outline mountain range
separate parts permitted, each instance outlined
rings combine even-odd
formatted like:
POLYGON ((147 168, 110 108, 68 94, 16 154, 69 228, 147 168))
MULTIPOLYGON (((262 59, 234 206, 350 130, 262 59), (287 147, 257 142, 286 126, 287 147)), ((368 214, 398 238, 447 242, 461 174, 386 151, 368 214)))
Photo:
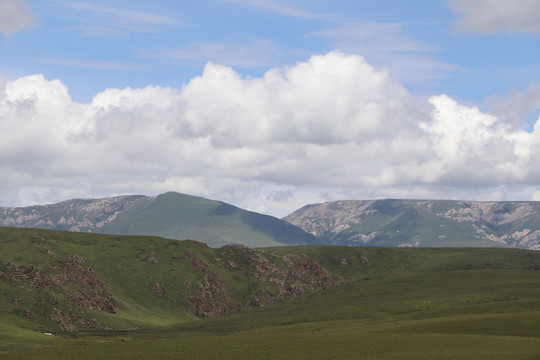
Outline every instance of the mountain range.
POLYGON ((283 219, 318 237, 324 244, 343 245, 421 247, 513 247, 540 250, 540 202, 496 202, 436 200, 388 200, 354 201, 338 201, 309 205, 297 210, 283 219))
POLYGON ((190 239, 203 242, 214 248, 229 244, 241 244, 253 247, 320 243, 316 237, 287 222, 274 217, 245 210, 223 202, 173 192, 169 192, 154 197, 150 196, 131 195, 97 199, 75 199, 53 204, 16 208, 0 207, 0 226, 28 227, 91 233, 135 235, 151 235, 180 240, 190 239))
POLYGON ((511 247, 540 250, 540 202, 508 202, 433 200, 346 200, 307 205, 281 219, 245 210, 223 202, 172 192, 155 196, 130 195, 99 199, 75 199, 54 204, 15 208, 0 207, 0 226, 29 227, 91 233, 158 236, 178 240, 191 239, 206 243, 213 248, 231 244, 240 244, 253 247, 321 244, 355 246, 444 247, 511 247))

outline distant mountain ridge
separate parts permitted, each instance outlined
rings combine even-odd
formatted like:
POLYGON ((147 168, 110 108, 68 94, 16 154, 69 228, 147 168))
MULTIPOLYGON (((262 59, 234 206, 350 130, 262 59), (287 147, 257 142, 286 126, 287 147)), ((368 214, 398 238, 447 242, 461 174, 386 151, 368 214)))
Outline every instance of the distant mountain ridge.
POLYGON ((444 247, 511 247, 540 250, 540 202, 511 202, 431 200, 344 200, 306 206, 281 219, 245 210, 223 202, 172 192, 155 196, 129 195, 98 199, 73 199, 54 204, 15 208, 0 207, 0 226, 28 227, 89 233, 159 236, 176 240, 192 239, 217 247, 230 244, 239 244, 254 247, 312 244, 359 246, 444 247))
POLYGON ((226 203, 173 192, 169 192, 156 196, 129 195, 99 199, 79 199, 69 200, 54 204, 15 208, 0 207, 0 226, 21 227, 28 227, 79 232, 126 235, 148 235, 180 240, 190 239, 206 243, 210 246, 217 247, 229 244, 241 244, 254 247, 320 243, 317 238, 286 222, 276 218, 241 209, 226 203))
POLYGON ((114 221, 119 214, 138 200, 148 198, 141 195, 127 195, 98 199, 76 199, 68 200, 53 204, 39 205, 24 207, 0 207, 0 226, 26 227, 30 227, 78 232, 99 232, 102 227, 109 222, 114 221))
POLYGON ((308 205, 282 218, 287 221, 318 237, 323 243, 337 245, 389 246, 452 247, 471 246, 478 247, 513 247, 540 250, 540 202, 519 202, 515 201, 503 202, 478 201, 426 200, 343 200, 325 203, 308 205))

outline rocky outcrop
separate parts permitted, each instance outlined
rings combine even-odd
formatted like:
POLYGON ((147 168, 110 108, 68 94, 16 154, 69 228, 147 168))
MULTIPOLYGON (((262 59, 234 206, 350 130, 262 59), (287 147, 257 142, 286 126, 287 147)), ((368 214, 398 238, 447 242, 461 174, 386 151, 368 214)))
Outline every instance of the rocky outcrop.
POLYGON ((118 304, 114 297, 105 287, 97 273, 87 265, 83 258, 74 254, 63 260, 56 260, 43 267, 39 267, 32 264, 18 265, 4 261, 0 262, 0 279, 5 279, 17 288, 23 290, 26 296, 26 300, 19 298, 12 298, 12 302, 20 307, 23 315, 26 319, 48 318, 63 331, 72 332, 77 331, 77 327, 88 328, 105 328, 98 321, 90 317, 84 309, 114 314, 118 304))
POLYGON ((185 257, 190 260, 193 268, 201 272, 202 278, 194 282, 185 285, 191 289, 186 298, 193 308, 194 314, 203 317, 213 317, 254 307, 259 307, 269 305, 290 297, 305 295, 317 289, 325 289, 343 283, 338 277, 332 274, 314 260, 304 255, 293 255, 289 254, 281 257, 266 251, 240 246, 230 246, 222 249, 211 265, 200 258, 190 251, 185 251, 185 257), (237 272, 248 279, 257 279, 249 281, 252 285, 250 290, 247 294, 235 293, 225 279, 215 271, 214 267, 233 273, 237 272))
POLYGON ((158 263, 159 261, 155 252, 151 252, 145 257, 144 261, 148 262, 149 263, 158 263))
POLYGON ((59 274, 52 275, 44 277, 45 281, 59 288, 69 297, 71 301, 77 305, 95 310, 114 314, 118 304, 110 292, 105 287, 98 275, 92 268, 88 266, 82 257, 75 254, 69 256, 67 261, 62 261, 57 265, 50 266, 51 269, 60 270, 59 274))
POLYGON ((193 307, 194 314, 198 316, 208 318, 238 311, 238 306, 232 300, 232 292, 227 283, 221 275, 211 269, 209 265, 188 249, 185 253, 185 257, 190 260, 193 268, 194 269, 204 273, 202 279, 198 280, 189 293, 185 298, 189 304, 193 307))
POLYGON ((458 202, 455 207, 443 212, 437 213, 437 215, 442 217, 460 222, 479 223, 497 226, 518 222, 532 215, 536 214, 536 211, 531 204, 526 202, 518 203, 494 202, 458 202))
POLYGON ((148 285, 150 288, 156 292, 158 296, 163 297, 166 291, 166 287, 163 284, 156 281, 150 281, 148 285))
POLYGON ((193 307, 195 315, 202 317, 208 318, 235 312, 239 310, 238 306, 232 301, 232 292, 223 277, 214 271, 209 271, 204 274, 202 279, 197 281, 195 289, 190 292, 185 298, 193 307))
POLYGON ((350 228, 352 224, 360 223, 361 218, 377 213, 377 209, 372 208, 374 201, 366 201, 342 200, 338 201, 320 204, 308 205, 286 216, 283 220, 287 221, 318 237, 328 236, 330 234, 336 234, 350 228))

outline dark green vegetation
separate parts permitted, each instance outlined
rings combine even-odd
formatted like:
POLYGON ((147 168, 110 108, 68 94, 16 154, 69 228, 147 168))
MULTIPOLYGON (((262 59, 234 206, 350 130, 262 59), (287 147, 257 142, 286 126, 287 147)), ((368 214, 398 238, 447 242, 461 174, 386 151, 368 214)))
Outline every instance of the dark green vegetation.
POLYGON ((300 244, 315 244, 320 243, 317 238, 286 222, 273 217, 248 211, 222 202, 171 192, 154 197, 138 196, 123 196, 103 199, 69 200, 56 204, 35 206, 22 208, 0 208, 0 225, 27 227, 108 234, 139 235, 159 236, 176 240, 196 239, 214 247, 218 247, 229 244, 242 244, 255 247, 300 244))
POLYGON ((514 247, 540 250, 540 202, 484 202, 437 200, 430 201, 404 200, 375 200, 371 201, 338 201, 320 204, 308 205, 296 211, 283 219, 318 237, 325 244, 338 245, 379 246, 434 247, 514 247))
POLYGON ((152 359, 236 359, 240 358, 281 359, 537 359, 540 355, 540 253, 518 249, 380 248, 313 246, 276 247, 261 252, 247 248, 231 247, 212 249, 196 242, 174 242, 160 238, 112 236, 4 228, 0 230, 2 273, 0 277, 0 359, 152 359), (197 318, 194 305, 184 301, 212 273, 218 274, 237 297, 230 297, 231 312, 214 318, 197 318), (93 291, 86 294, 106 300, 106 292, 99 292, 98 280, 114 299, 115 314, 75 304, 67 294, 81 291, 86 287, 74 278, 63 283, 53 281, 68 265, 72 266, 72 273, 87 277, 95 273, 93 291), (247 307, 242 311, 234 312, 255 294, 263 301, 267 290, 273 294, 279 294, 278 282, 267 281, 272 264, 283 271, 291 288, 297 281, 297 296, 282 297, 272 305, 247 307), (58 331, 58 324, 50 315, 42 317, 40 305, 47 311, 56 306, 64 315, 77 308, 73 316, 89 321, 94 318, 96 329, 85 329, 75 319, 76 333, 58 331), (17 266, 29 279, 10 280, 5 274, 9 272, 7 263, 17 266), (315 264, 319 264, 344 282, 338 281, 315 264), (46 284, 40 288, 41 277, 38 268, 43 272, 46 284), (291 269, 301 270, 306 277, 291 273, 291 269), (156 283, 166 286, 161 297, 156 283), (58 336, 48 336, 41 333, 51 330, 58 336), (332 281, 319 287, 323 278, 332 281), (35 266, 30 272, 27 267, 30 262, 35 266), (58 303, 48 298, 52 292, 58 303), (36 285, 24 290, 28 282, 36 285), (104 330, 105 325, 115 330, 104 330))

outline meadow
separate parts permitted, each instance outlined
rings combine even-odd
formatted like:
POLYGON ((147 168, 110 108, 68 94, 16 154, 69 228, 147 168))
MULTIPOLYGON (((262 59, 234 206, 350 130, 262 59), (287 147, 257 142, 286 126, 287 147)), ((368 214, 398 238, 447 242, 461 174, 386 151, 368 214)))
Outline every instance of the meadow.
MULTIPOLYGON (((1 308, 0 333, 0 359, 287 359, 540 359, 540 253, 526 250, 507 249, 447 248, 373 248, 313 246, 266 248, 277 256, 292 252, 306 254, 344 280, 343 284, 271 305, 209 319, 195 319, 180 311, 167 325, 162 319, 175 310, 169 304, 160 315, 158 304, 137 315, 138 328, 127 328, 126 322, 118 321, 116 330, 82 330, 76 333, 57 332, 52 336, 43 334, 43 328, 38 324, 22 319, 6 305, 1 308)), ((159 255, 160 244, 167 245, 167 241, 153 237, 154 248, 159 255)), ((87 253, 85 257, 90 264, 96 260, 87 253)), ((107 239, 88 237, 98 243, 107 239)), ((214 249, 203 248, 211 257, 214 249)), ((79 246, 71 241, 72 251, 79 246)), ((104 271, 103 282, 109 281, 104 271)), ((121 280, 114 282, 118 288, 121 280)))

